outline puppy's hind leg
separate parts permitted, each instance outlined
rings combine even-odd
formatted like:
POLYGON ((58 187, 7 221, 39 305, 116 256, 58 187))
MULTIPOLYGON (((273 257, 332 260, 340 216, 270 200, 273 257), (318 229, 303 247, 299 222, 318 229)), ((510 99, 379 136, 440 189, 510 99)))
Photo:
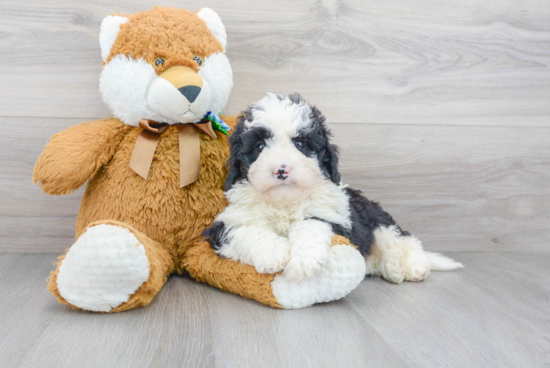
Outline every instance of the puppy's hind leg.
POLYGON ((416 237, 409 235, 402 235, 397 226, 382 226, 374 231, 375 242, 371 254, 367 259, 367 269, 371 270, 371 274, 381 276, 390 282, 399 283, 404 280, 409 281, 422 281, 429 275, 431 270, 442 271, 450 270, 463 267, 461 264, 439 254, 424 251, 421 242, 416 237))
POLYGON ((375 231, 375 243, 371 246, 370 255, 366 257, 367 275, 375 276, 379 276, 393 283, 400 283, 405 280, 404 258, 402 250, 397 246, 396 242, 395 233, 387 227, 381 227, 375 231))

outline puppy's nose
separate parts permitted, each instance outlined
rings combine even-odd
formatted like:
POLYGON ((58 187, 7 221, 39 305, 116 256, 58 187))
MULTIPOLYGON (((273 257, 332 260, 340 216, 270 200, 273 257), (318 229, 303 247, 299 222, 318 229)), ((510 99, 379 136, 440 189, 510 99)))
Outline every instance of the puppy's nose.
POLYGON ((286 165, 284 164, 283 164, 279 166, 281 167, 274 170, 274 175, 278 178, 276 179, 285 180, 287 177, 288 179, 288 169, 286 169, 286 165))
POLYGON ((196 99, 199 94, 200 94, 201 88, 197 86, 190 85, 182 87, 178 89, 182 95, 184 95, 190 103, 193 103, 196 99))

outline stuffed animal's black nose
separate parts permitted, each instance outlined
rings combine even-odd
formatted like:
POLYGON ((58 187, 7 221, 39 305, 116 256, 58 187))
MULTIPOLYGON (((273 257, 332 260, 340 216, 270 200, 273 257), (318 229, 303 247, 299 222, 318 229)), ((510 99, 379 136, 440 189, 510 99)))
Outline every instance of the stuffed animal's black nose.
POLYGON ((190 86, 185 86, 178 89, 180 92, 182 94, 187 98, 190 103, 193 103, 196 99, 200 93, 201 89, 200 87, 189 85, 190 86))

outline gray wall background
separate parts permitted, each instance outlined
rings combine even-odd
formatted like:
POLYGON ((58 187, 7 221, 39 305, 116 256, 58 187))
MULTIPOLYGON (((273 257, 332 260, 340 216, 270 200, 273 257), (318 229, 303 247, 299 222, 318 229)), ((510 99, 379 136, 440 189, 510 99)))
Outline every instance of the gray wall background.
POLYGON ((52 134, 80 122, 111 116, 98 93, 98 80, 101 68, 98 32, 102 17, 116 12, 125 14, 148 9, 155 5, 168 5, 194 11, 207 5, 221 15, 228 33, 228 55, 233 65, 235 86, 225 112, 234 115, 267 92, 296 91, 322 109, 341 148, 341 169, 344 181, 381 203, 404 227, 419 237, 430 251, 550 250, 550 4, 546 1, 489 1, 465 0, 457 2, 332 0, 222 1, 22 1, 1 0, 0 5, 0 215, 0 251, 61 251, 71 245, 82 189, 66 197, 47 196, 31 183, 34 163, 52 134))

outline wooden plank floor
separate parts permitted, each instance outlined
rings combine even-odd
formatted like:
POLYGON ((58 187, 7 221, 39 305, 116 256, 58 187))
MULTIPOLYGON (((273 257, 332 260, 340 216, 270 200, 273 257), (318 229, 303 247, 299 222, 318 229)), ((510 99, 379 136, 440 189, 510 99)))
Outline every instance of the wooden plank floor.
POLYGON ((57 303, 54 297, 46 291, 45 282, 56 254, 1 253, 0 261, 0 367, 259 367, 548 367, 550 363, 550 267, 550 253, 486 252, 482 253, 454 253, 453 257, 467 265, 458 272, 434 273, 424 282, 393 285, 376 278, 369 278, 343 300, 299 310, 275 310, 197 282, 187 277, 173 276, 149 307, 118 314, 98 314, 74 311, 57 303))

